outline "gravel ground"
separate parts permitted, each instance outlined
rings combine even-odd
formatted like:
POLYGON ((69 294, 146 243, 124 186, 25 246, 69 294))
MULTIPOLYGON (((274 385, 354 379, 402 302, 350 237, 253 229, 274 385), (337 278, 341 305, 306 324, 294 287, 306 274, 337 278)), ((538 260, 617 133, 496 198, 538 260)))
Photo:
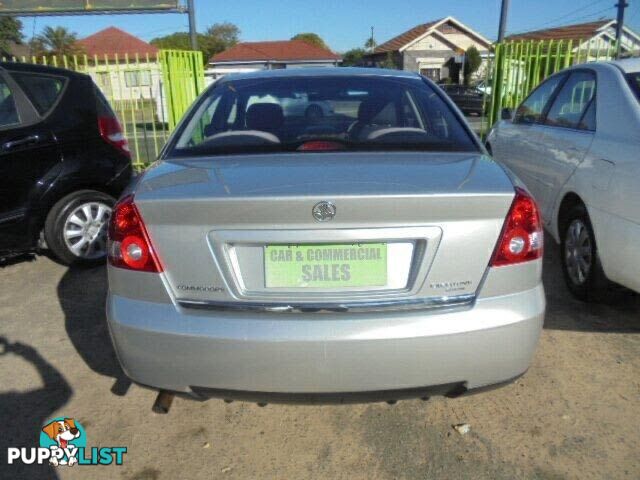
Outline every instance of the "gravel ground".
POLYGON ((0 419, 4 431, 0 436, 0 478, 80 478, 145 480, 186 478, 377 479, 449 478, 454 479, 640 479, 640 296, 621 290, 612 291, 606 304, 588 305, 572 300, 562 282, 555 245, 549 244, 546 261, 545 280, 549 305, 541 342, 529 372, 520 380, 501 389, 462 398, 402 401, 392 407, 386 403, 339 406, 268 405, 265 409, 249 403, 200 402, 176 397, 170 415, 155 415, 151 411, 155 393, 128 383, 116 362, 106 329, 103 305, 106 286, 105 269, 69 270, 44 257, 0 267, 0 340, 10 344, 0 355, 0 419), (63 415, 80 419, 87 431, 88 445, 128 447, 123 466, 79 467, 26 466, 20 470, 5 463, 7 446, 37 446, 40 428, 50 418, 63 415), (470 424, 470 431, 463 436, 451 426, 463 423, 470 424))

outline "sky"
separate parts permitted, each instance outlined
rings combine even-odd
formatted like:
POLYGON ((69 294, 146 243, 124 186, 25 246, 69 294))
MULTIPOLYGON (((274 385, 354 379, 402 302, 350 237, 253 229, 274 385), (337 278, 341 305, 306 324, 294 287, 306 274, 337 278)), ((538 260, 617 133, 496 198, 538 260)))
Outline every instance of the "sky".
MULTIPOLYGON (((376 42, 381 43, 417 25, 451 15, 491 40, 497 37, 501 0, 229 0, 195 0, 197 28, 200 32, 216 22, 232 22, 240 28, 242 41, 284 40, 302 32, 317 32, 333 50, 339 52, 362 46, 371 33, 373 26, 376 42)), ((109 26, 116 26, 148 41, 153 38, 188 29, 188 20, 186 14, 156 14, 152 15, 104 15, 55 17, 21 18, 24 25, 23 32, 28 39, 46 26, 65 26, 82 38, 109 26)), ((615 0, 511 0, 508 21, 508 34, 572 23, 579 23, 605 18, 616 18, 615 0)), ((626 24, 640 33, 640 0, 627 0, 630 5, 626 14, 626 24)))

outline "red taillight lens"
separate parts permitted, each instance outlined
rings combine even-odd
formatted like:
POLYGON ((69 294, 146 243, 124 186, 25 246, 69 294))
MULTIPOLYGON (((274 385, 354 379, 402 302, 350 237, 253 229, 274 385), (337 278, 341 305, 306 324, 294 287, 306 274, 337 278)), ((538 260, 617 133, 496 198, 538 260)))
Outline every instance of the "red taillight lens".
POLYGON ((346 148, 345 145, 339 142, 321 140, 319 141, 308 141, 301 144, 297 149, 299 151, 328 151, 343 150, 346 148))
POLYGON ((155 253, 141 217, 133 201, 133 196, 127 196, 117 203, 112 214, 109 229, 109 261, 112 266, 126 269, 158 273, 162 272, 162 267, 155 253))
POLYGON ((525 191, 520 188, 516 187, 516 194, 505 222, 501 236, 492 259, 491 266, 498 267, 534 260, 542 257, 543 251, 543 231, 538 208, 533 198, 525 191))
POLYGON ((130 157, 130 151, 128 142, 116 117, 112 116, 100 116, 98 119, 98 126, 101 137, 108 143, 116 148, 124 154, 130 157))

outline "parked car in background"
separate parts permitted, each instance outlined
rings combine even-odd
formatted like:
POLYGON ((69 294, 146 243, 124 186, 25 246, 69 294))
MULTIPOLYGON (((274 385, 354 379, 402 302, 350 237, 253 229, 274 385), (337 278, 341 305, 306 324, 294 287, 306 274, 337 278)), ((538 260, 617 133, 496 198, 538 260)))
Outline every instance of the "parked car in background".
POLYGON ((128 146, 117 119, 103 96, 88 76, 57 68, 13 63, 0 63, 0 259, 46 247, 64 264, 93 263, 104 261, 106 254, 106 230, 114 200, 131 180, 132 168, 128 146))
POLYGON ((282 395, 298 398, 327 394, 343 398, 352 393, 387 400, 433 393, 456 395, 472 389, 510 380, 527 370, 542 329, 545 301, 541 279, 543 235, 536 204, 519 182, 491 159, 449 99, 430 81, 414 73, 386 70, 341 68, 268 71, 221 79, 199 98, 172 136, 158 163, 148 169, 115 206, 109 233, 109 249, 107 317, 117 355, 127 375, 140 384, 207 397, 272 399, 282 395), (257 97, 289 98, 293 92, 313 94, 342 107, 339 114, 303 122, 272 102, 250 102, 257 97))
POLYGON ((561 246, 564 274, 567 284, 574 295, 585 300, 598 297, 599 291, 606 287, 607 279, 640 292, 640 156, 640 58, 620 61, 593 63, 572 67, 548 78, 524 100, 513 116, 509 111, 503 112, 503 119, 490 132, 487 143, 495 158, 509 167, 528 187, 540 205, 545 226, 561 246))
POLYGON ((441 87, 462 112, 466 114, 470 114, 483 115, 485 106, 485 95, 475 87, 455 84, 442 84, 441 87))
POLYGON ((319 118, 333 114, 334 110, 332 106, 329 102, 314 98, 314 94, 310 95, 306 93, 294 92, 287 92, 286 97, 280 92, 275 92, 267 96, 256 96, 249 99, 247 107, 254 103, 272 103, 280 105, 287 117, 306 117, 310 119, 319 118))

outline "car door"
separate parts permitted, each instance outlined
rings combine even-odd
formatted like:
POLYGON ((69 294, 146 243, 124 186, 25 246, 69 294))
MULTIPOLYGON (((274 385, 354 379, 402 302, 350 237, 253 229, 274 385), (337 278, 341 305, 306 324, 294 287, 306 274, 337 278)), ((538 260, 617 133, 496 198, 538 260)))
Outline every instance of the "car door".
POLYGON ((31 206, 36 203, 42 186, 39 182, 60 160, 55 138, 38 113, 32 102, 11 76, 5 71, 0 71, 0 251, 29 249, 36 239, 32 236, 29 214, 31 206))
POLYGON ((541 142, 543 128, 544 115, 549 105, 551 100, 566 78, 566 74, 558 74, 549 78, 538 86, 524 101, 517 109, 513 120, 504 120, 500 122, 489 137, 490 146, 494 157, 509 167, 525 184, 535 198, 539 203, 544 191, 539 182, 539 172, 542 168, 548 154, 545 147, 541 142))
POLYGON ((596 77, 595 72, 586 69, 572 72, 557 93, 545 115, 540 141, 546 152, 536 171, 537 183, 539 190, 538 199, 544 219, 550 220, 559 192, 578 166, 584 159, 593 141, 595 129, 595 111, 596 77))

